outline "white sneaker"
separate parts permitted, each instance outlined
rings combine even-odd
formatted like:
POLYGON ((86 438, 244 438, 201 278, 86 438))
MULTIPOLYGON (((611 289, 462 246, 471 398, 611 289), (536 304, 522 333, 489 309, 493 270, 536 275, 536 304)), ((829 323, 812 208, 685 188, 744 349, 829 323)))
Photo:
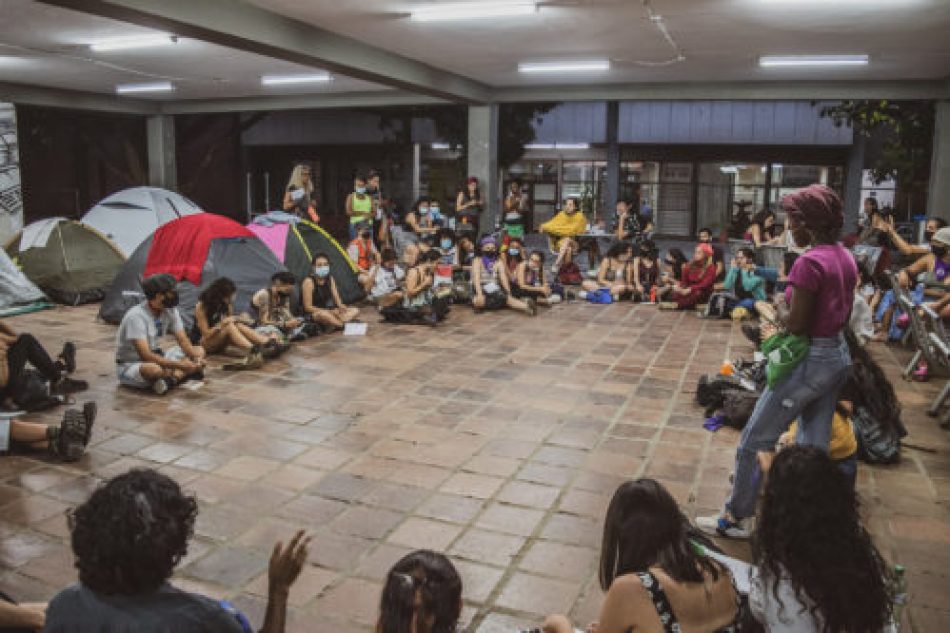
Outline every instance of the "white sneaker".
POLYGON ((727 538, 745 540, 749 539, 751 534, 751 519, 734 519, 726 511, 716 515, 696 518, 695 523, 698 528, 709 535, 727 538))
POLYGON ((155 394, 160 396, 163 395, 169 391, 169 386, 168 381, 164 378, 160 378, 152 384, 152 389, 155 394))

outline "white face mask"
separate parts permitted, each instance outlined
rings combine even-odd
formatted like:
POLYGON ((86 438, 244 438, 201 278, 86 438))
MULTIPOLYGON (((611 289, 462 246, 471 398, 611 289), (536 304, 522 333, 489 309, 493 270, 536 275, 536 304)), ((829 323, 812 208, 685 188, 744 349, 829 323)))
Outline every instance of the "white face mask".
POLYGON ((324 265, 322 266, 318 266, 314 267, 314 272, 318 277, 322 278, 326 278, 329 274, 330 270, 329 266, 324 265))

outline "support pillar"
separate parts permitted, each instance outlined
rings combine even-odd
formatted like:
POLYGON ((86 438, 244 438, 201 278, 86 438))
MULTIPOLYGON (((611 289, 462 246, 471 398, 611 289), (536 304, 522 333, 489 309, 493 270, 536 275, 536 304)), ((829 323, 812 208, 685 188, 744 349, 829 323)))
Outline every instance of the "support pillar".
POLYGON ((849 153, 846 170, 844 198, 843 200, 845 212, 843 234, 848 235, 856 232, 857 228, 859 212, 863 204, 861 193, 865 156, 866 137, 855 130, 853 144, 849 153))
POLYGON ((940 217, 950 222, 950 101, 938 101, 935 105, 936 110, 932 157, 928 199, 927 215, 940 217))
MULTIPOLYGON (((619 134, 619 102, 610 100, 607 104, 606 119, 606 140, 607 144, 606 165, 606 190, 604 198, 606 207, 603 211, 603 219, 609 224, 613 217, 614 209, 613 205, 621 199, 620 182, 620 157, 619 134)), ((634 213, 639 213, 639 209, 634 209, 634 213)))
POLYGON ((418 200, 421 195, 421 168, 422 164, 421 157, 421 143, 413 143, 412 166, 412 196, 413 200, 418 200))
POLYGON ((149 185, 177 191, 177 170, 174 115, 154 115, 147 118, 147 138, 149 185))
POLYGON ((499 186, 498 151, 498 104, 492 104, 483 106, 468 106, 468 143, 466 147, 468 162, 468 175, 478 177, 486 207, 481 214, 480 231, 484 232, 494 227, 499 214, 501 194, 499 186))

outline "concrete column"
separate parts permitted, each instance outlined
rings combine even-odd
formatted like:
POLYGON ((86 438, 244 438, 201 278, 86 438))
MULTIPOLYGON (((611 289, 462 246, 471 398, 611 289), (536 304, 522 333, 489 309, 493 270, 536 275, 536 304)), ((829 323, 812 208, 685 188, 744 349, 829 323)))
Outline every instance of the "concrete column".
MULTIPOLYGON (((607 103, 606 122, 606 139, 607 143, 606 168, 606 182, 605 203, 606 207, 603 211, 603 218, 610 226, 616 203, 620 197, 620 160, 619 131, 619 103, 611 100, 607 103)), ((639 208, 633 211, 639 214, 639 208)))
POLYGON ((935 125, 928 200, 927 215, 937 216, 950 221, 950 101, 940 101, 935 104, 936 110, 935 125))
POLYGON ((849 153, 846 169, 844 197, 843 201, 845 214, 843 234, 847 235, 856 232, 859 212, 862 206, 861 191, 865 158, 865 148, 866 140, 865 136, 855 131, 853 144, 849 153))
POLYGON ((483 210, 481 221, 480 230, 485 231, 493 228, 499 213, 500 201, 498 158, 498 107, 496 103, 484 106, 468 106, 468 143, 466 147, 468 155, 468 175, 478 177, 487 208, 483 210))
POLYGON ((147 139, 149 182, 151 186, 162 187, 171 190, 177 190, 177 170, 174 115, 154 115, 147 118, 147 139))
POLYGON ((421 195, 421 169, 422 165, 421 160, 421 143, 413 143, 412 160, 412 194, 413 200, 417 200, 421 195))

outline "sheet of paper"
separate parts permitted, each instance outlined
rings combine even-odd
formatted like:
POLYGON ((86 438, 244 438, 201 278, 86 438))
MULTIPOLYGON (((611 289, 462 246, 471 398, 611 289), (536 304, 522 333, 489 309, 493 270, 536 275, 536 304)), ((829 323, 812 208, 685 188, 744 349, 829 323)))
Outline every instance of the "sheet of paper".
POLYGON ((363 336, 367 333, 368 323, 348 323, 345 325, 344 334, 346 336, 363 336))

